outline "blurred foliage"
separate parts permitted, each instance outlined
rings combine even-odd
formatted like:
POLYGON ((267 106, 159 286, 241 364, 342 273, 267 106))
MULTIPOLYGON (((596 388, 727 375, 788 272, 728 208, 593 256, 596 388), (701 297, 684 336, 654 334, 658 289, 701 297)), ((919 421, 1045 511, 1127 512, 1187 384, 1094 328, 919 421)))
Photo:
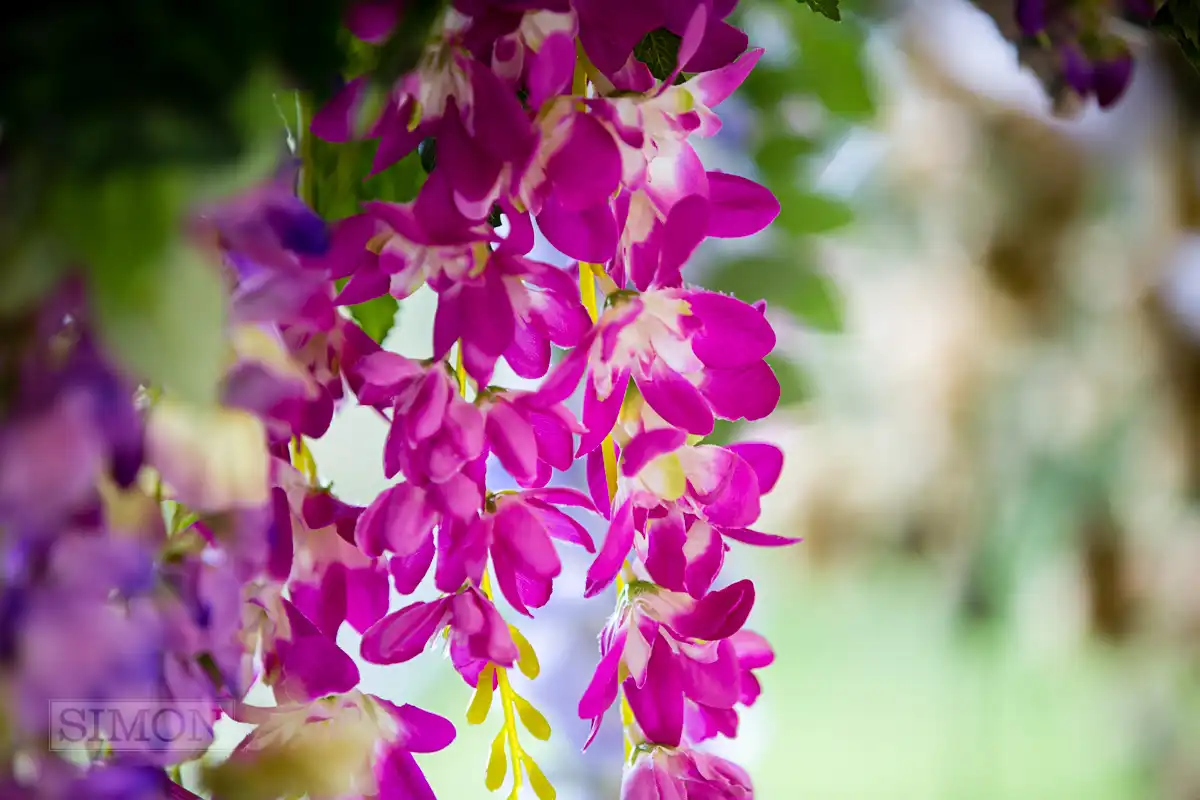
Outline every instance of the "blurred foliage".
POLYGON ((1200 7, 1195 0, 1166 0, 1159 9, 1151 24, 1152 28, 1174 41, 1194 68, 1200 73, 1200 7))
MULTIPOLYGON (((771 308, 784 310, 805 327, 828 334, 842 329, 841 300, 837 289, 818 262, 818 237, 845 229, 855 218, 849 203, 814 188, 814 176, 819 166, 855 126, 870 122, 875 112, 874 89, 868 73, 864 51, 866 27, 862 19, 850 16, 843 20, 836 3, 811 3, 816 14, 762 2, 745 2, 739 8, 743 24, 762 14, 785 30, 795 52, 790 58, 760 61, 737 95, 750 106, 752 138, 746 146, 754 161, 758 179, 776 194, 782 210, 761 251, 733 256, 718 264, 710 281, 712 288, 752 300, 764 297, 771 308)), ((800 363, 777 353, 772 363, 781 382, 783 405, 801 402, 808 396, 812 384, 800 363)))

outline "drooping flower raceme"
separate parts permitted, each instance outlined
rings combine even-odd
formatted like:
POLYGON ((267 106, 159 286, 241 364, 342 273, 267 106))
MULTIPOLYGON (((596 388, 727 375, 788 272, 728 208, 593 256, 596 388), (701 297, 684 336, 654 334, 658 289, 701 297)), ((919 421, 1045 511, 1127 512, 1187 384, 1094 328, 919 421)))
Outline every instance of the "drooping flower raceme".
POLYGON ((694 286, 689 260, 705 239, 746 237, 764 229, 780 210, 769 190, 746 178, 706 169, 693 144, 720 129, 720 108, 762 56, 728 20, 735 0, 604 2, 589 0, 457 0, 438 17, 412 68, 381 83, 397 33, 417 12, 402 0, 358 0, 346 10, 356 52, 378 55, 379 72, 356 76, 300 130, 301 190, 278 180, 229 202, 198 204, 185 233, 228 288, 225 367, 214 403, 199 406, 110 359, 95 333, 88 285, 66 280, 29 319, 0 426, 1 657, 10 727, 1 789, 6 797, 193 797, 174 770, 211 747, 213 726, 224 716, 255 726, 230 757, 201 769, 203 787, 217 797, 234 787, 262 797, 432 798, 417 760, 456 738, 448 719, 361 691, 356 662, 338 643, 345 624, 361 634, 360 658, 393 668, 439 647, 472 691, 466 722, 481 725, 497 704, 502 718, 483 780, 489 789, 530 787, 541 800, 555 796, 528 743, 551 735, 548 722, 514 685, 539 674, 538 656, 514 620, 535 615, 563 591, 596 597, 615 584, 616 609, 599 637, 598 663, 577 711, 594 736, 610 706, 620 706, 629 757, 621 795, 628 800, 753 797, 746 771, 699 748, 707 739, 737 734, 738 712, 761 694, 756 672, 774 660, 768 643, 745 627, 754 605, 754 584, 726 568, 731 547, 791 545, 794 539, 755 530, 762 499, 779 478, 782 455, 772 444, 705 442, 719 420, 761 420, 779 401, 779 384, 765 359, 777 343, 764 304, 694 286), (414 196, 370 199, 342 219, 324 220, 308 208, 319 181, 309 135, 336 142, 374 139, 373 175, 420 157, 429 175, 414 196), (75 759, 48 753, 46 703, 64 697, 202 712, 195 736, 128 747, 117 725, 98 730, 75 759), (381 470, 391 485, 360 506, 323 481, 310 447, 347 403, 362 406, 387 422, 381 470), (428 360, 388 351, 360 314, 425 289, 437 296, 428 360), (652 68, 634 55, 649 34, 677 42, 675 64, 652 68), (536 230, 572 263, 560 268, 532 257, 536 230), (562 547, 591 558, 584 586, 567 578, 562 547), (537 388, 520 390, 493 384, 500 361, 537 388), (429 579, 436 596, 391 606, 392 592, 409 596, 429 579), (252 706, 246 695, 256 683, 272 690, 275 706, 252 706), (586 490, 567 485, 567 473, 582 460, 586 490), (585 518, 606 522, 603 541, 593 541, 585 518))

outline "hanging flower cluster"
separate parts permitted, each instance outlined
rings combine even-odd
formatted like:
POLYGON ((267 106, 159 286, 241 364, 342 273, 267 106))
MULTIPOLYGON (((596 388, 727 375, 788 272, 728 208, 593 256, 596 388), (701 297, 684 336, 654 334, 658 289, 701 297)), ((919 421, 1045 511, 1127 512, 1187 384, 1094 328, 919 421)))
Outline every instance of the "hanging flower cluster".
POLYGON ((1101 108, 1110 108, 1123 96, 1133 76, 1134 61, 1127 42, 1112 29, 1115 17, 1126 16, 1139 23, 1146 24, 1152 20, 1160 4, 1159 0, 1121 0, 1097 3, 1050 0, 1015 0, 1015 16, 1022 35, 1055 51, 1059 60, 1057 77, 1079 97, 1086 100, 1094 97, 1101 108))
MULTIPOLYGON (((779 383, 764 360, 776 343, 764 307, 691 284, 687 262, 704 239, 745 237, 766 228, 780 210, 769 190, 743 177, 705 169, 692 144, 721 128, 717 111, 762 55, 728 21, 736 0, 456 0, 440 19, 416 66, 381 94, 369 76, 353 80, 311 119, 310 133, 327 141, 377 140, 376 173, 426 144, 437 157, 415 201, 364 203, 359 214, 327 224, 284 181, 195 213, 188 235, 229 287, 226 367, 216 405, 198 406, 139 380, 97 342, 87 284, 67 282, 22 325, 3 354, 19 383, 7 388, 0 440, 0 521, 4 570, 0 596, 0 673, 12 711, 3 734, 3 798, 188 798, 174 768, 204 754, 223 715, 256 726, 227 760, 202 772, 213 797, 433 798, 416 756, 446 748, 456 735, 450 720, 362 692, 355 660, 336 643, 343 624, 360 632, 363 660, 398 665, 443 641, 451 664, 474 691, 465 719, 481 725, 498 702, 503 719, 483 778, 489 789, 531 787, 540 800, 556 796, 521 734, 548 739, 550 725, 515 688, 513 670, 530 680, 540 672, 534 648, 496 603, 530 618, 559 590, 595 596, 616 584, 616 611, 600 635, 595 674, 578 704, 579 724, 595 732, 615 704, 627 737, 623 798, 751 798, 751 780, 740 767, 696 747, 712 737, 737 735, 738 709, 755 702, 772 649, 745 626, 755 600, 754 584, 722 569, 733 543, 773 547, 797 541, 752 529, 783 465, 781 450, 767 443, 703 444, 717 420, 761 420, 779 403, 779 383), (82 754, 46 748, 49 706, 65 698, 140 702, 201 716, 209 734, 132 749, 111 729, 92 731, 82 754), (346 402, 372 408, 390 424, 381 468, 394 483, 364 508, 345 503, 322 484, 307 441, 321 437, 346 402), (343 308, 389 294, 402 300, 424 285, 437 294, 432 359, 416 361, 382 349, 343 308), (584 586, 562 585, 560 546, 594 554, 584 586), (675 44, 674 64, 654 69, 634 54, 650 35, 675 44), (536 229, 573 264, 562 269, 531 258, 536 229), (492 384, 499 359, 539 388, 521 392, 492 384), (390 594, 411 595, 430 576, 441 596, 392 609, 390 594), (587 491, 570 488, 556 475, 585 460, 587 491), (251 706, 245 696, 256 681, 273 689, 276 706, 251 706), (517 490, 490 490, 488 473, 501 468, 516 481, 517 490), (598 549, 583 522, 589 516, 608 525, 598 549)), ((366 45, 386 42, 409 10, 400 0, 352 4, 345 24, 366 45)))

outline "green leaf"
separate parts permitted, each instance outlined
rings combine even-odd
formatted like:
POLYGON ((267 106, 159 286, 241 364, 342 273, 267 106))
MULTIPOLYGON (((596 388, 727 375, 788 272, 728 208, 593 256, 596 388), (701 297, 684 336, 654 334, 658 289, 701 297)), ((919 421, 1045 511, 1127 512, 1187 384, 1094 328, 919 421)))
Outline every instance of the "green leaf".
POLYGON ((368 177, 377 144, 371 141, 340 143, 330 143, 311 137, 308 146, 312 172, 311 201, 313 209, 325 219, 338 220, 359 213, 361 201, 380 200, 391 202, 409 202, 415 198, 425 178, 417 151, 378 174, 368 177))
POLYGON ((863 33, 856 26, 848 24, 836 24, 829 19, 816 15, 799 14, 794 16, 793 28, 800 53, 797 62, 798 81, 819 99, 832 114, 853 121, 869 120, 875 113, 873 90, 863 59, 864 41, 863 33))
POLYGON ((216 403, 218 386, 224 372, 228 348, 224 335, 226 300, 223 283, 217 268, 195 249, 181 243, 169 249, 161 259, 124 270, 110 269, 95 263, 89 273, 89 287, 100 339, 137 378, 172 392, 183 400, 203 405, 216 403))
POLYGON ((838 5, 838 0, 804 0, 810 8, 813 11, 835 21, 840 21, 841 17, 838 5))
POLYGON ((754 160, 761 174, 770 178, 772 182, 784 185, 792 185, 795 171, 801 159, 812 154, 816 150, 815 141, 786 131, 782 133, 770 134, 759 143, 754 153, 754 160))
POLYGON ((677 65, 679 48, 681 43, 681 37, 664 28, 660 28, 650 32, 635 46, 634 57, 646 65, 654 77, 661 81, 669 77, 677 65))
POLYGON ((792 190, 780 192, 781 211, 776 224, 794 235, 813 235, 827 233, 849 225, 854 219, 853 209, 841 200, 820 194, 792 190))
POLYGON ((837 332, 843 329, 843 308, 841 296, 834 283, 825 275, 815 270, 802 270, 797 272, 790 289, 781 299, 781 305, 811 327, 824 332, 837 332))
POLYGON ((399 303, 393 296, 385 295, 350 307, 349 312, 365 333, 381 345, 394 325, 396 315, 399 309, 399 303))

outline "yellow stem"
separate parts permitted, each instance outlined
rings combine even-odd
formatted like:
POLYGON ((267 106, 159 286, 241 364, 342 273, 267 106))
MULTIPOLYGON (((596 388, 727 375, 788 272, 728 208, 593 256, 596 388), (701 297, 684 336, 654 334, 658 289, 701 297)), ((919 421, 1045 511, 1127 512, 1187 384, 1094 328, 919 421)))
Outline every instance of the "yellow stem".
POLYGON ((456 368, 456 375, 459 392, 465 399, 466 395, 467 379, 464 366, 463 345, 461 339, 457 345, 456 368))
MULTIPOLYGON (((519 741, 516 717, 514 695, 508 675, 508 670, 498 665, 493 665, 496 672, 504 721, 504 726, 510 752, 514 781, 510 797, 517 798, 522 782, 522 765, 524 754, 519 741)), ((489 572, 485 567, 480 583, 480 590, 489 600, 493 598, 489 572)))
MULTIPOLYGON (((594 323, 598 319, 599 313, 595 283, 595 273, 599 270, 599 266, 585 262, 580 262, 580 286, 581 300, 594 323)), ((614 499, 617 491, 617 469, 615 445, 610 433, 603 441, 601 447, 610 502, 614 499)))
MULTIPOLYGON (((599 266, 590 263, 580 262, 580 290, 582 302, 594 323, 598 318, 599 314, 597 302, 595 282, 599 266)), ((602 442, 602 456, 610 504, 615 498, 617 491, 617 470, 615 444, 610 433, 602 442)), ((623 726, 626 730, 624 742, 626 760, 630 759, 633 749, 633 743, 627 732, 633 721, 632 711, 624 694, 621 693, 621 713, 623 726)), ((624 586, 624 580, 620 574, 616 580, 618 598, 624 586)))

